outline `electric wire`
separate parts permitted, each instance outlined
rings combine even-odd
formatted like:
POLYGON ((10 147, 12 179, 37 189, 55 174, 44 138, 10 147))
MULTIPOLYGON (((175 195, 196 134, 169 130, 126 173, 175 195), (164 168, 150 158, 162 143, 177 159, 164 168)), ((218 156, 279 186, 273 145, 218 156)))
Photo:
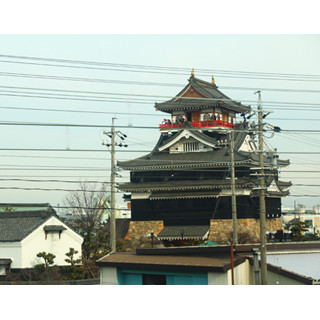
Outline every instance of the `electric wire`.
MULTIPOLYGON (((0 57, 5 58, 24 60, 44 61, 48 61, 63 64, 76 64, 102 66, 122 68, 122 69, 117 69, 115 70, 128 71, 123 69, 128 69, 134 72, 138 72, 142 70, 145 72, 156 72, 149 70, 166 71, 178 71, 183 73, 190 72, 190 68, 175 67, 159 66, 141 65, 113 63, 100 62, 92 61, 74 60, 68 59, 60 59, 37 57, 33 57, 10 55, 0 55, 0 57), (139 69, 137 70, 131 70, 133 69, 139 69)), ((300 78, 306 80, 315 80, 320 78, 320 75, 304 74, 296 74, 261 72, 239 71, 228 70, 206 69, 201 68, 197 69, 200 73, 210 73, 208 74, 219 73, 228 75, 232 74, 234 75, 236 74, 244 76, 250 76, 257 75, 255 76, 274 77, 278 77, 282 80, 287 77, 290 79, 298 80, 300 78)), ((169 72, 165 74, 177 74, 175 73, 169 72)))
MULTIPOLYGON (((50 91, 61 92, 57 94, 53 93, 25 92, 13 90, 0 90, 0 92, 8 92, 6 93, 1 93, 0 95, 8 95, 26 97, 34 97, 60 99, 64 99, 64 97, 76 100, 80 98, 89 100, 90 101, 106 101, 103 99, 97 99, 97 97, 88 96, 82 94, 89 93, 86 91, 71 90, 55 89, 50 89, 50 91), (69 95, 64 93, 63 92, 69 92, 78 93, 73 95, 69 95), (21 95, 13 95, 10 93, 17 93, 21 95), (76 95, 81 93, 82 95, 76 95)), ((156 99, 154 98, 172 99, 172 96, 163 95, 157 94, 145 94, 131 93, 109 92, 99 92, 90 92, 91 94, 100 95, 120 97, 139 98, 143 98, 156 99)), ((299 102, 277 101, 271 101, 265 100, 263 104, 281 104, 293 106, 307 106, 310 108, 311 106, 319 108, 320 107, 320 103, 299 102)), ((223 98, 205 98, 197 97, 196 99, 200 101, 203 100, 207 101, 228 102, 232 102, 237 101, 237 99, 223 98)), ((44 90, 48 91, 48 89, 36 88, 28 88, 26 87, 23 89, 36 90, 40 91, 44 90)), ((179 97, 179 99, 188 100, 194 100, 194 97, 179 97)), ((249 103, 256 103, 256 100, 242 100, 242 102, 249 103)), ((22 88, 20 87, 11 87, 14 88, 22 88)))

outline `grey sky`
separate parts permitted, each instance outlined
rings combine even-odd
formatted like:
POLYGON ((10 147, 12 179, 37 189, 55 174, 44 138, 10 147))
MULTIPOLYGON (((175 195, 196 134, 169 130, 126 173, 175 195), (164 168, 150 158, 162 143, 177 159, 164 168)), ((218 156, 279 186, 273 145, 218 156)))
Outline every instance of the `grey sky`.
MULTIPOLYGON (((135 72, 114 67, 103 70, 55 67, 42 65, 10 63, 27 61, 0 57, 0 86, 12 88, 0 88, 1 100, 0 107, 1 121, 23 121, 78 124, 98 124, 111 125, 112 113, 117 115, 116 125, 157 126, 167 116, 154 110, 154 102, 160 102, 176 94, 186 84, 193 67, 197 77, 210 82, 212 74, 220 89, 232 98, 255 107, 257 98, 253 91, 261 88, 264 108, 275 111, 267 118, 267 122, 285 129, 318 129, 319 119, 319 93, 269 91, 264 89, 319 90, 320 73, 319 57, 320 53, 320 35, 270 35, 150 34, 98 34, 88 35, 41 34, 37 35, 21 34, 0 35, 1 55, 8 55, 151 66, 185 68, 178 74, 135 72), (37 94, 43 91, 20 88, 30 88, 98 92, 95 97, 107 99, 103 92, 126 94, 124 102, 86 101, 18 96, 22 91, 37 94), (21 74, 43 75, 66 77, 173 84, 172 86, 140 85, 58 80, 26 77, 21 74), (239 71, 284 74, 318 75, 317 81, 293 81, 290 75, 284 80, 240 77, 234 73, 239 71), (56 112, 16 109, 27 108, 107 112, 111 114, 56 112), (267 101, 317 104, 316 111, 313 106, 302 105, 285 107, 268 104, 267 101), (131 101, 137 95, 155 95, 159 97, 141 97, 149 101, 138 104, 131 101), (246 87, 241 90, 227 89, 223 87, 246 87), (205 75, 199 69, 213 70, 205 75), (125 115, 120 113, 138 113, 141 115, 125 115), (220 71, 232 71, 228 76, 220 71), (20 74, 20 76, 12 76, 7 73, 20 74)), ((46 179, 74 180, 78 178, 102 181, 109 180, 110 172, 96 171, 71 171, 66 168, 109 168, 110 153, 38 152, 19 152, 1 150, 1 178, 19 178, 24 175, 26 179, 38 176, 52 176, 46 179), (47 166, 49 170, 30 171, 35 166, 47 166), (54 166, 64 167, 64 171, 53 171, 54 166), (28 171, 20 170, 29 165, 28 171), (75 176, 69 178, 59 176, 75 176), (59 157, 79 158, 68 159, 59 157)), ((102 149, 103 128, 73 128, 57 127, 1 126, 1 148, 44 148, 102 149)), ((320 172, 304 173, 285 171, 320 171, 318 154, 280 154, 281 158, 289 158, 293 164, 287 170, 283 170, 281 177, 296 184, 316 185, 320 172)), ((319 151, 319 134, 298 134, 280 133, 265 141, 280 152, 319 151)), ((61 204, 66 192, 13 190, 1 190, 0 202, 49 202, 54 205, 61 204)), ((121 130, 128 135, 129 150, 151 150, 159 137, 158 129, 143 129, 125 128, 121 130)), ((1 187, 51 188, 74 189, 77 184, 57 183, 38 183, 11 181, 0 181, 1 187)), ((292 194, 300 195, 304 194, 319 195, 319 187, 296 186, 291 189, 292 194)), ((299 198, 295 201, 311 206, 319 204, 320 200, 316 197, 299 198)), ((144 153, 118 152, 117 159, 128 159, 139 156, 144 153)), ((284 206, 293 206, 294 197, 283 201, 284 206)), ((118 178, 119 182, 126 180, 129 173, 122 173, 123 178, 118 178)), ((51 64, 47 61, 33 61, 29 63, 51 64)), ((78 94, 74 93, 60 91, 61 94, 78 94)))

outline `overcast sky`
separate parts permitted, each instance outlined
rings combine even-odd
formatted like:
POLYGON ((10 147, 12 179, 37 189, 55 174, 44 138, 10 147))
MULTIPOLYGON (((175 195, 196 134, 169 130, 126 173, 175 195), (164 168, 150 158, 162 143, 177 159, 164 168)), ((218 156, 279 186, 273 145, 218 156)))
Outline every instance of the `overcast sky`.
MULTIPOLYGON (((233 34, 201 34, 202 30, 208 33, 208 24, 221 31, 221 19, 209 22, 198 17, 188 23, 183 18, 183 25, 189 33, 195 30, 197 34, 169 34, 168 28, 156 29, 147 18, 144 27, 146 33, 155 29, 154 34, 131 34, 130 22, 125 24, 126 34, 72 34, 66 35, 58 25, 56 35, 51 27, 44 35, 38 24, 31 24, 31 33, 39 29, 39 35, 33 35, 23 32, 21 27, 11 34, 0 34, 0 106, 1 122, 9 121, 66 124, 106 125, 95 128, 12 126, 1 125, 1 142, 0 179, 79 180, 110 181, 110 154, 102 144, 103 130, 109 131, 113 115, 117 118, 116 125, 125 127, 120 130, 128 135, 126 153, 119 148, 116 156, 117 160, 131 159, 146 154, 138 151, 151 151, 160 135, 158 129, 146 129, 133 127, 157 127, 166 116, 155 111, 153 103, 164 101, 178 93, 186 84, 193 68, 197 78, 209 81, 213 75, 219 88, 231 98, 256 107, 257 96, 254 91, 261 89, 264 109, 273 111, 265 121, 284 130, 319 130, 320 37, 316 34, 304 35, 233 34), (23 151, 18 149, 53 149, 92 149, 106 152, 49 152, 23 151), (53 60, 27 59, 20 57, 70 60, 63 64, 53 60), (104 63, 104 65, 73 63, 79 61, 104 63), (205 28, 200 28, 203 21, 205 28)), ((294 201, 311 207, 320 203, 318 180, 320 176, 319 154, 280 154, 281 159, 290 159, 292 165, 281 172, 281 179, 290 180, 297 185, 290 189, 293 195, 312 195, 313 197, 290 197, 283 201, 283 205, 293 207, 294 201)), ((319 152, 319 133, 298 133, 282 132, 274 135, 266 134, 266 141, 270 148, 277 148, 279 152, 319 152)), ((62 203, 67 191, 57 191, 1 189, 0 202, 48 202, 55 206, 62 203)), ((1 181, 1 188, 17 188, 76 189, 78 184, 62 182, 1 181)), ((244 19, 245 30, 254 30, 256 19, 252 14, 252 20, 244 19)), ((117 182, 128 181, 128 172, 122 172, 117 182)), ((108 20, 115 21, 107 9, 108 20)), ((140 19, 137 30, 141 30, 143 25, 140 19)), ((182 29, 182 25, 178 23, 177 32, 182 29)), ((79 24, 79 31, 83 30, 83 25, 79 24)), ((92 17, 89 22, 96 23, 92 17)), ((161 19, 158 14, 156 23, 161 19)))
MULTIPOLYGON (((125 1, 78 1, 70 0, 42 1, 36 0, 22 1, 12 0, 1 3, 0 36, 0 108, 1 122, 10 121, 110 125, 112 116, 117 115, 116 125, 157 126, 164 117, 154 110, 154 102, 166 100, 185 86, 193 67, 197 77, 210 82, 213 74, 220 89, 234 99, 256 106, 255 90, 261 89, 265 109, 275 111, 265 120, 284 129, 319 130, 319 93, 309 90, 319 90, 319 62, 320 50, 318 1, 229 1, 125 1), (105 70, 89 69, 46 66, 38 64, 58 64, 51 61, 10 59, 4 55, 59 59, 65 59, 117 64, 140 65, 139 72, 117 66, 104 66, 105 70), (141 73, 141 65, 165 67, 164 73, 141 73), (115 80, 154 83, 159 85, 115 84, 115 80), (48 76, 83 78, 92 79, 87 81, 49 79, 48 76), (256 73, 274 73, 273 79, 263 79, 256 73), (30 109, 45 109, 83 111, 79 112, 44 111, 30 109), (266 101, 298 103, 289 105, 271 104, 266 101), (105 95, 100 92, 130 94, 125 96, 105 95), (252 79, 238 73, 254 72, 252 79), (70 91, 86 91, 85 97, 76 97, 79 93, 70 91), (229 87, 243 87, 247 89, 236 90, 229 87), (48 91, 38 89, 65 90, 69 91, 48 91), (287 74, 283 80, 279 80, 279 75, 287 74), (317 76, 311 80, 307 75, 317 76), (200 72, 201 68, 211 72, 200 72), (126 98, 120 104, 119 98, 126 98), (183 69, 173 72, 178 67, 183 69)), ((86 128, 7 126, 1 125, 0 156, 0 178, 77 180, 81 179, 109 180, 110 171, 69 171, 69 167, 110 169, 110 156, 109 152, 59 152, 9 151, 4 148, 45 148, 74 149, 78 148, 104 150, 101 144, 103 128, 86 128), (32 166, 48 166, 42 171, 31 171, 32 166), (64 167, 64 171, 53 171, 57 166, 64 167)), ((316 172, 304 173, 283 171, 280 178, 291 181, 295 184, 319 185, 319 154, 281 154, 281 158, 289 158, 292 163, 288 170, 316 172)), ((265 141, 272 147, 284 152, 319 151, 319 134, 289 133, 282 132, 265 141)), ((110 305, 123 313, 123 291, 112 290, 112 295, 97 294, 97 286, 86 289, 87 297, 95 299, 85 308, 65 308, 73 317, 76 310, 91 317, 101 316, 101 308, 90 307, 110 305)), ((53 205, 61 204, 66 192, 13 190, 1 189, 0 202, 49 202, 53 205)), ((128 150, 151 150, 160 135, 157 129, 122 128, 128 136, 128 150)), ((1 298, 8 297, 3 305, 18 311, 9 289, 18 298, 24 318, 31 301, 26 297, 34 297, 36 288, 25 288, 29 292, 19 291, 9 287, 1 298)), ((37 183, 0 180, 0 187, 73 189, 76 185, 72 183, 37 183)), ((242 291, 232 303, 236 308, 248 300, 257 305, 266 289, 256 294, 258 289, 238 288, 242 291)), ((140 302, 143 288, 126 287, 126 311, 131 312, 140 302)), ((207 308, 194 308, 197 301, 192 287, 184 288, 184 293, 189 289, 194 303, 182 314, 187 320, 207 315, 207 308)), ((293 186, 291 194, 319 195, 319 187, 293 186)), ((163 313, 155 313, 151 302, 158 303, 148 289, 148 296, 152 297, 140 312, 151 314, 153 318, 163 317, 163 313)), ((226 288, 220 288, 215 297, 215 314, 220 305, 226 307, 226 288)), ((170 294, 176 298, 166 301, 166 308, 175 308, 182 289, 170 287, 170 294)), ((82 290, 73 290, 65 299, 77 306, 84 296, 82 290)), ((296 201, 311 206, 319 204, 319 197, 296 197, 296 201)), ((208 306, 212 304, 212 287, 209 294, 201 294, 201 305, 208 306)), ((123 153, 117 152, 117 159, 130 159, 144 153, 123 153)), ((280 304, 272 309, 278 315, 288 311, 280 304)), ((284 205, 293 207, 294 197, 282 201, 284 205)), ((61 297, 70 289, 66 288, 61 292, 53 291, 61 297)), ((52 287, 44 296, 42 286, 41 295, 46 297, 52 292, 52 287)), ((45 300, 36 307, 48 306, 45 300)), ((164 286, 155 292, 159 297, 159 291, 166 290, 164 286)), ((125 182, 127 174, 117 180, 125 182)), ((302 296, 310 298, 306 291, 302 296)), ((295 310, 296 316, 303 311, 295 310)), ((282 298, 291 296, 283 293, 282 298)))

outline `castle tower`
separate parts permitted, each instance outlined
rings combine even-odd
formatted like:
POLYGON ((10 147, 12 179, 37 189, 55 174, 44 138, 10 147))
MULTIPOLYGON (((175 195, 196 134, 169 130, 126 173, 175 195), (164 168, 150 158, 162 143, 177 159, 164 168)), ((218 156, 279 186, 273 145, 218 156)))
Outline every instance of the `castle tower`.
MULTIPOLYGON (((170 119, 166 119, 159 125, 160 137, 152 152, 134 160, 117 162, 119 167, 130 171, 130 182, 121 184, 118 188, 128 194, 124 197, 131 202, 131 223, 127 238, 154 233, 161 240, 169 242, 184 239, 203 240, 208 239, 221 243, 225 242, 229 239, 232 228, 230 165, 230 130, 234 130, 234 162, 236 179, 235 181, 237 205, 238 229, 250 231, 258 241, 259 233, 259 208, 258 177, 253 174, 258 172, 253 169, 259 167, 259 155, 257 151, 254 134, 244 116, 237 122, 237 117, 250 113, 250 107, 234 101, 218 90, 213 77, 211 83, 196 78, 193 71, 187 85, 173 98, 165 102, 155 104, 155 109, 170 115, 170 119)), ((289 161, 278 160, 276 167, 272 161, 274 154, 265 157, 267 225, 267 230, 272 231, 282 228, 280 217, 281 213, 281 197, 288 195, 291 183, 278 180, 278 167, 289 166, 289 161)))

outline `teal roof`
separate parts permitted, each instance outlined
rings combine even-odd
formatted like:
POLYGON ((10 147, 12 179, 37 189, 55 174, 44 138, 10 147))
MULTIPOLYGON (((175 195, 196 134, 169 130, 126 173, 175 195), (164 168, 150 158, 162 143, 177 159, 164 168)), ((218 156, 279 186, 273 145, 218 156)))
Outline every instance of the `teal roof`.
POLYGON ((198 246, 212 246, 221 245, 210 240, 208 240, 206 241, 200 245, 198 246))

